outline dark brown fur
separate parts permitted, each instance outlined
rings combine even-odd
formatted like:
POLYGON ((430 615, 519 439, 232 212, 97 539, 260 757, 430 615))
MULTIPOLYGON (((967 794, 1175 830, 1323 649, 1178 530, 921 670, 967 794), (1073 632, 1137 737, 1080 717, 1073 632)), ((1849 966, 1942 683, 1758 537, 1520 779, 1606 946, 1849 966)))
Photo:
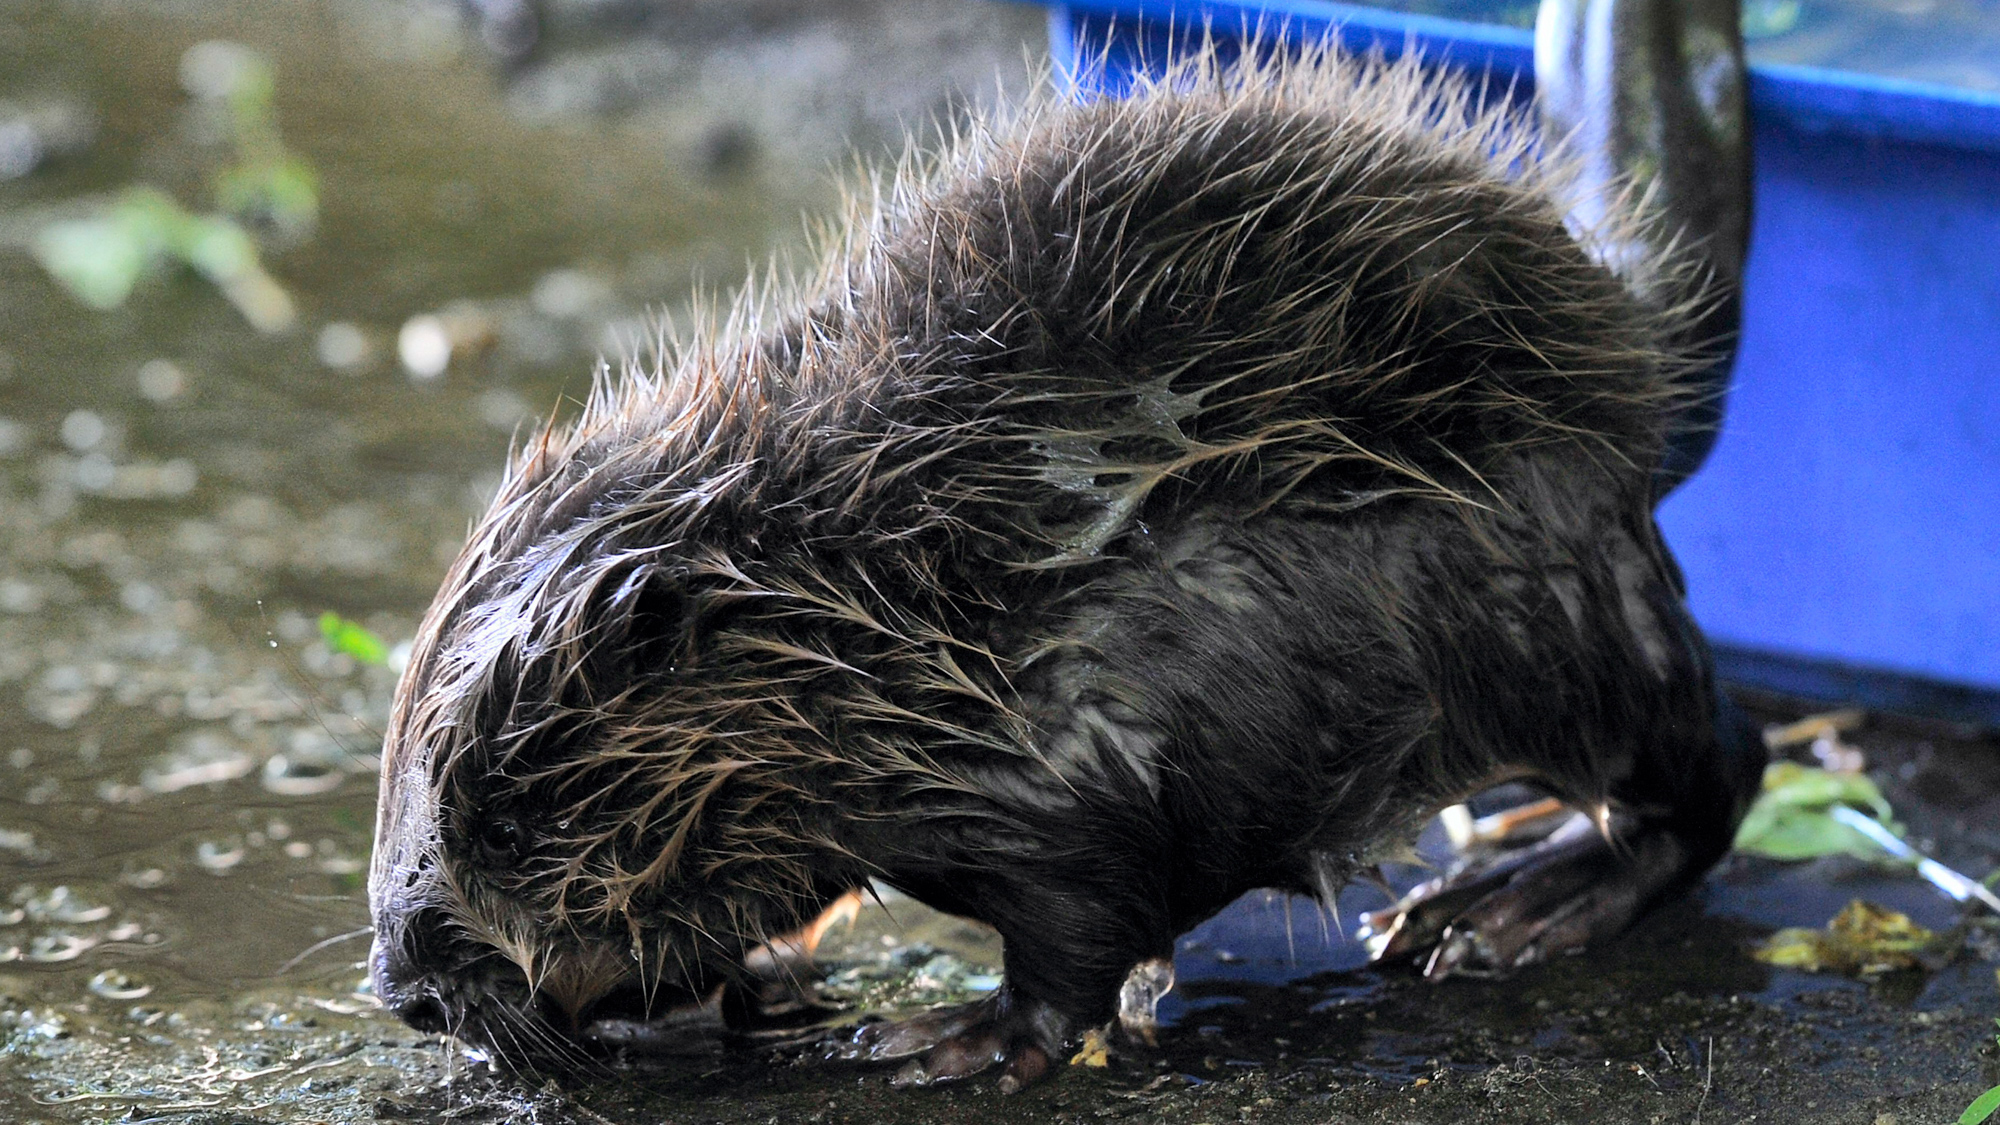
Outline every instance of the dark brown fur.
POLYGON ((1107 1020, 1126 970, 1249 887, 1331 894, 1376 846, 1493 779, 1522 775, 1669 839, 1676 860, 1645 898, 1701 871, 1725 843, 1752 769, 1718 722, 1706 655, 1651 517, 1652 479, 1688 365, 1662 350, 1688 312, 1642 308, 1564 224, 1565 166, 1533 151, 1520 124, 1412 71, 1321 56, 1234 72, 1200 58, 1128 100, 1075 103, 1053 94, 896 179, 819 279, 794 296, 740 304, 727 327, 598 393, 580 423, 529 446, 447 580, 420 634, 392 719, 373 879, 378 993, 414 1023, 455 1031, 513 1058, 566 1057, 598 1004, 733 974, 750 945, 800 926, 840 893, 874 878, 998 927, 1007 945, 1001 1038, 1053 1052, 1078 1029, 1107 1020))

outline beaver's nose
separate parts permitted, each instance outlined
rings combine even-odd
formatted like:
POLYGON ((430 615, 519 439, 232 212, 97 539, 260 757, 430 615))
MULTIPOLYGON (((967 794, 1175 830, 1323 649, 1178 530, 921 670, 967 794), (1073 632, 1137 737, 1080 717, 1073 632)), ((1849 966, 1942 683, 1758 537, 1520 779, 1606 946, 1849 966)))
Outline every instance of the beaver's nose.
POLYGON ((371 981, 376 996, 386 1009, 415 1029, 428 1032, 443 1032, 449 1030, 449 1015, 438 994, 436 978, 424 956, 426 927, 420 911, 397 925, 379 924, 369 959, 371 981))
POLYGON ((419 994, 391 1007, 392 1013, 410 1027, 420 1032, 435 1033, 446 1033, 450 1028, 450 1022, 441 1000, 426 994, 419 994))

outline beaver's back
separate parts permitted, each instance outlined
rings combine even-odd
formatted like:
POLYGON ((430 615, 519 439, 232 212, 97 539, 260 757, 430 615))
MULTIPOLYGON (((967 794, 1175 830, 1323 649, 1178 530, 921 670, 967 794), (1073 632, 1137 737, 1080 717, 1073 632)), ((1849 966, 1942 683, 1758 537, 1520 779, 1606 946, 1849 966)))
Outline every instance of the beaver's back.
MULTIPOLYGON (((803 745, 773 736, 774 761, 828 754, 913 787, 956 785, 988 755, 1034 765, 1051 753, 1028 669, 1089 648, 1098 585, 1117 585, 1189 526, 1272 517, 1323 523, 1325 551, 1417 507, 1467 522, 1481 557, 1454 562, 1476 587, 1485 568, 1537 569, 1615 519, 1635 552, 1657 553, 1646 506, 1668 419, 1684 399, 1685 362, 1664 349, 1686 311, 1646 309, 1563 223, 1566 166, 1544 157, 1509 109, 1475 110, 1462 89, 1414 69, 1324 55, 1232 70, 1203 54, 1127 98, 1081 103, 1052 94, 1007 120, 976 127, 929 167, 906 169, 863 215, 820 278, 771 307, 742 300, 729 327, 671 358, 663 371, 604 386, 575 428, 530 447, 441 599, 527 629, 520 666, 497 676, 468 667, 504 714, 525 685, 589 717, 645 668, 591 665, 608 638, 665 625, 700 633, 705 659, 635 696, 666 715, 763 699, 774 682, 841 721, 785 713, 814 733, 803 745), (641 595, 664 588, 678 607, 664 617, 641 595)), ((1425 607, 1383 603, 1353 630, 1385 630, 1425 607)), ((1440 618, 1430 648, 1454 643, 1440 618)), ((1427 666, 1403 677, 1422 696, 1427 666)))
POLYGON ((951 518, 990 536, 1010 563, 1070 562, 1105 550, 1158 493, 1223 492, 1257 508, 1283 497, 1344 507, 1389 493, 1504 502, 1503 461, 1524 448, 1558 443, 1642 477, 1655 464, 1685 366, 1660 350, 1668 325, 1639 306, 1563 225, 1564 166, 1541 158, 1506 111, 1474 112, 1457 88, 1436 85, 1413 69, 1328 60, 1231 75, 1198 60, 1129 99, 1043 105, 964 140, 931 176, 900 182, 809 314, 773 350, 811 419, 805 486, 836 507, 843 496, 907 500, 906 519, 951 518), (868 477, 916 457, 929 464, 916 491, 869 488, 868 477))
MULTIPOLYGON (((1541 152, 1525 120, 1507 106, 1477 109, 1465 89, 1411 66, 1368 63, 1331 55, 1231 69, 1202 54, 1128 97, 1080 103, 1054 92, 1005 120, 977 123, 931 164, 913 163, 851 219, 844 246, 818 280, 776 302, 742 299, 725 330, 667 360, 663 371, 603 387, 578 425, 519 464, 511 492, 532 487, 558 467, 679 510, 687 489, 758 466, 746 493, 812 538, 942 527, 983 537, 981 552, 1011 564, 1060 564, 1104 552, 1159 488, 1231 491, 1252 505, 1286 495, 1344 507, 1389 493, 1496 502, 1506 486, 1488 478, 1514 450, 1557 442, 1642 477, 1657 463, 1668 418, 1687 401, 1689 364, 1663 344, 1684 337, 1694 309, 1647 309, 1586 248, 1632 231, 1567 231, 1568 164, 1541 152)), ((545 531, 582 514, 581 507, 536 507, 545 531)))

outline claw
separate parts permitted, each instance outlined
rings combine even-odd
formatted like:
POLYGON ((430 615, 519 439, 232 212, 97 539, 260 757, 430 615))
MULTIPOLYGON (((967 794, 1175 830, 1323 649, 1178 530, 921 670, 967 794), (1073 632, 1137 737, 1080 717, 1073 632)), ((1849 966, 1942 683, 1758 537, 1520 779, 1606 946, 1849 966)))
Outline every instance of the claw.
POLYGON ((941 1042, 920 1057, 912 1059, 892 1077, 891 1084, 897 1088, 922 1087, 960 1080, 978 1074, 1008 1059, 1007 1043, 997 1031, 989 1028, 964 1033, 941 1042))
POLYGON ((829 1061, 875 1062, 893 1061, 921 1054, 967 1033, 989 1017, 986 1001, 964 1006, 934 1010, 901 1020, 866 1023, 828 1040, 825 1056, 829 1061))
POLYGON ((1157 1004, 1173 988, 1175 981, 1174 965, 1170 957, 1156 957, 1141 962, 1132 969, 1120 990, 1118 1018, 1119 1025, 1125 1033, 1149 1046, 1156 1046, 1158 1026, 1157 1004))
POLYGON ((1425 964, 1422 973, 1426 979, 1434 982, 1443 980, 1460 972, 1479 955, 1477 935, 1470 931, 1448 926, 1425 964))
POLYGON ((1051 1063, 1050 1057, 1039 1047, 1030 1045, 1023 1048, 1009 1061, 998 1082, 999 1090, 1004 1094, 1013 1094, 1040 1080, 1049 1070, 1051 1063))
POLYGON ((811 975, 813 956, 826 933, 839 923, 846 922, 850 927, 858 916, 863 900, 859 891, 849 891, 833 902, 812 922, 796 933, 780 936, 753 948, 744 956, 744 968, 759 980, 789 982, 811 975))
POLYGON ((870 1023, 829 1037, 823 1055, 830 1061, 883 1062, 906 1060, 890 1080, 896 1088, 926 1087, 965 1079, 1003 1065, 998 1085, 1003 1092, 1014 1092, 1044 1077, 1050 1069, 1051 1056, 1042 1043, 1064 1043, 1069 1037, 1069 1024, 1048 1005, 1020 999, 1004 987, 984 1000, 956 1007, 936 1009, 901 1020, 870 1023))

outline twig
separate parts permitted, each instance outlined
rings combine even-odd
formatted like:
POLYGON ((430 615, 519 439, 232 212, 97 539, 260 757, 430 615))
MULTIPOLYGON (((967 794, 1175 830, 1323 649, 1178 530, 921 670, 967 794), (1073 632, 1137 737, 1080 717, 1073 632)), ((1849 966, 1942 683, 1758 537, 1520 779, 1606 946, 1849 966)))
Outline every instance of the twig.
POLYGON ((1706 1065, 1706 1071, 1700 1097, 1693 1119, 1693 1125, 1700 1125, 1706 1102, 1712 1089, 1713 1083, 1714 1041, 1712 1034, 1708 1039, 1706 1065))
POLYGON ((1958 902, 1975 900, 2000 915, 2000 897, 1979 882, 1938 862, 1919 852, 1875 819, 1846 805, 1836 804, 1828 811, 1832 819, 1862 834, 1897 858, 1915 865, 1919 875, 1958 902))
POLYGON ((581 1114, 599 1125, 618 1125, 607 1117, 577 1102, 565 1099, 565 1108, 581 1114))
POLYGON ((1859 709, 1845 709, 1813 715, 1788 724, 1765 727, 1762 738, 1769 749, 1777 750, 1811 743, 1822 738, 1833 738, 1860 728, 1866 720, 1866 713, 1859 709))

